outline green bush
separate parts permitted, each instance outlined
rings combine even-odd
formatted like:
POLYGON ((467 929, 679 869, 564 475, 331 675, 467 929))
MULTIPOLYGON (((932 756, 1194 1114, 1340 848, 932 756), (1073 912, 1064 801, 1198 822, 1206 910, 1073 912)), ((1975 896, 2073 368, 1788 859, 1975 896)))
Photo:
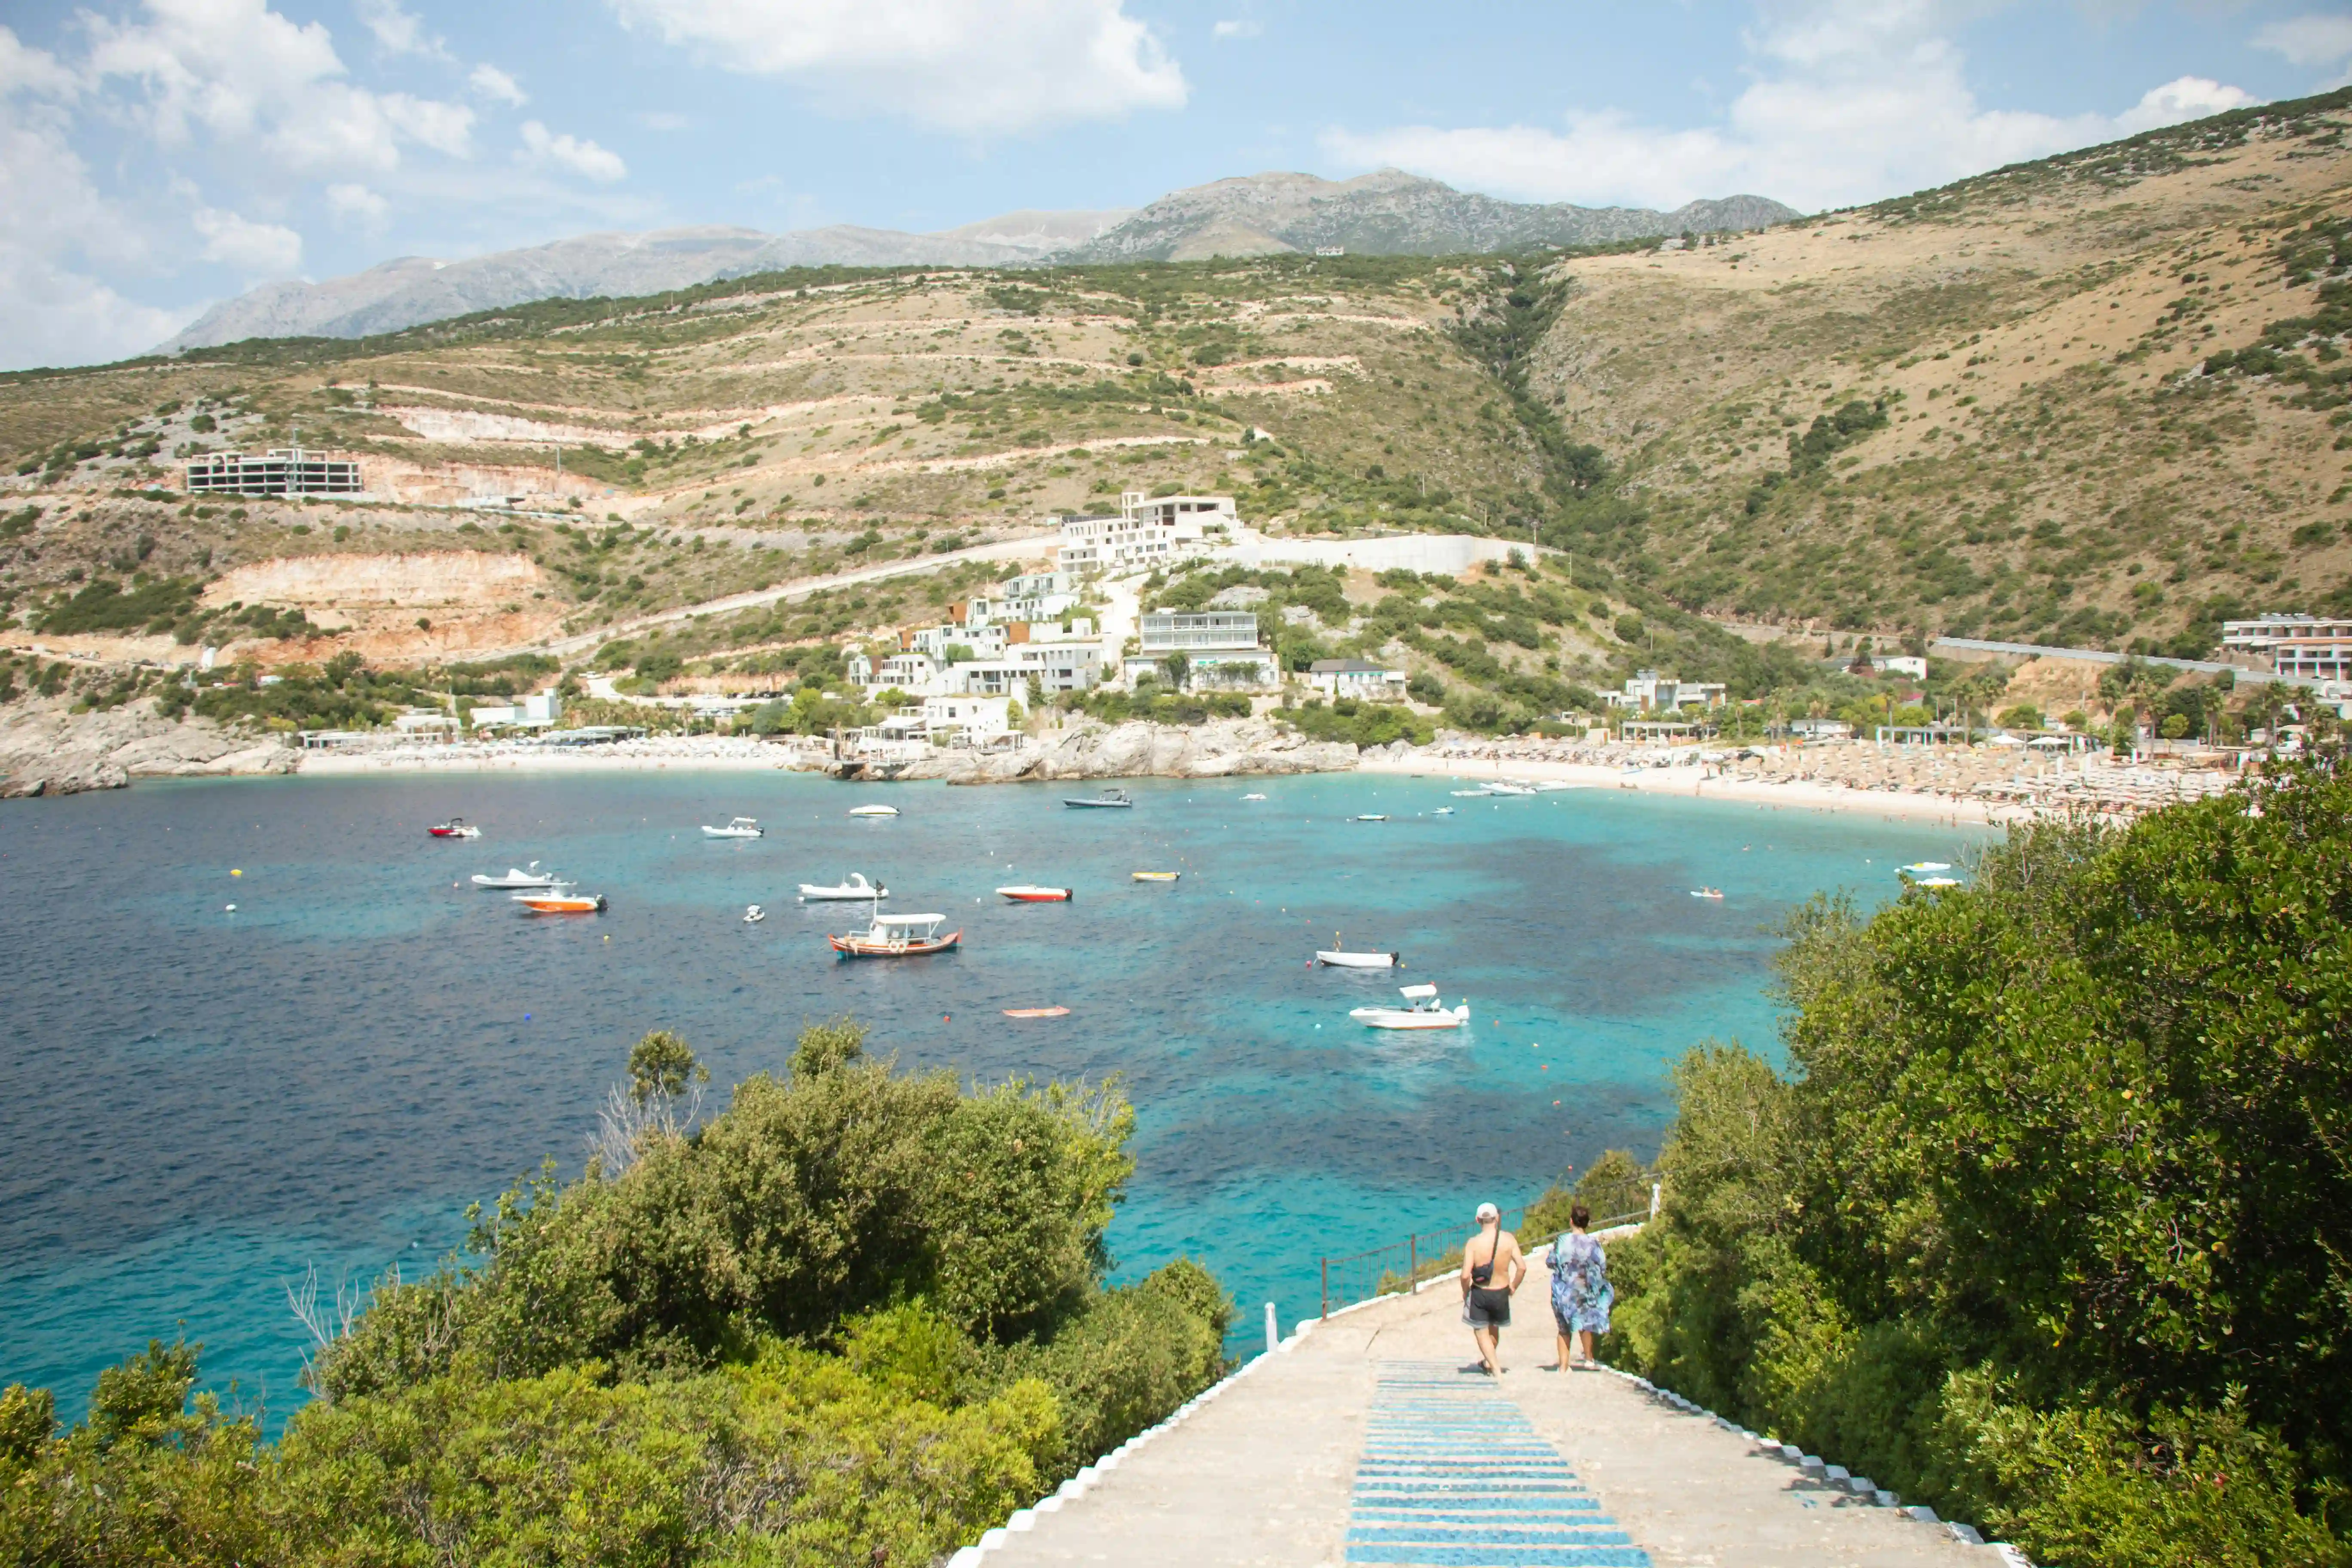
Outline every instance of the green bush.
POLYGON ((2119 833, 2068 822, 2017 827, 1960 891, 1914 891, 1865 922, 1843 901, 1819 899, 1791 921, 1781 966, 1791 1079, 1734 1045, 1695 1050, 1676 1071, 1681 1116, 1660 1157, 1669 1199, 1663 1225, 1612 1252, 1620 1360, 1667 1385, 1950 1512, 2008 1533, 2034 1555, 2072 1563, 2344 1563, 2345 1457, 2352 1429, 2352 1360, 2340 1353, 2352 1288, 2352 1065, 2339 1047, 2352 1033, 2352 784, 2325 762, 2261 789, 2166 809, 2119 833))
MULTIPOLYGON (((803 1031, 787 1080, 751 1079, 722 1114, 689 1132, 659 1119, 637 1130, 622 1157, 566 1185, 544 1170, 479 1215, 470 1248, 420 1282, 387 1276, 349 1335, 321 1349, 308 1380, 318 1396, 265 1448, 251 1419, 226 1419, 208 1395, 190 1404, 197 1347, 158 1345, 102 1374, 86 1422, 58 1435, 48 1394, 13 1386, 0 1395, 0 1560, 59 1564, 761 1563, 935 1563, 1099 1454, 1160 1419, 1219 1375, 1232 1306, 1206 1270, 1181 1259, 1126 1288, 1103 1289, 1103 1233, 1128 1173, 1131 1111, 1112 1089, 1013 1083, 964 1092, 950 1072, 902 1076, 864 1056, 864 1030, 845 1019, 803 1031)), ((673 1100, 695 1078, 684 1043, 656 1033, 631 1058, 645 1100, 673 1100)))

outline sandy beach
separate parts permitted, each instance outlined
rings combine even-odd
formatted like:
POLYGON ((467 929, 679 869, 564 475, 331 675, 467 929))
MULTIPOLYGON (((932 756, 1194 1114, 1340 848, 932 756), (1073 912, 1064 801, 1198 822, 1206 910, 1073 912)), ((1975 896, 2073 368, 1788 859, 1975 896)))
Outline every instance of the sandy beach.
POLYGON ((1633 769, 1539 759, 1497 760, 1443 756, 1428 749, 1402 756, 1367 755, 1360 765, 1362 771, 1410 775, 1456 778, 1471 782, 1510 780, 1585 788, 1633 790, 1643 793, 1828 813, 1871 815, 1888 821, 1929 822, 1950 826, 1995 826, 2036 816, 2032 805, 1898 790, 1863 790, 1809 781, 1768 782, 1723 776, 1714 768, 1699 765, 1633 769))

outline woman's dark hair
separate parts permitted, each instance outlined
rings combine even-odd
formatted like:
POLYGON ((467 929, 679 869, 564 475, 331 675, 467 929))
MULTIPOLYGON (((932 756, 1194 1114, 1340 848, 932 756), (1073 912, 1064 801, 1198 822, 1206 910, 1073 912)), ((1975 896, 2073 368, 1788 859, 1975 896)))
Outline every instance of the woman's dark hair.
POLYGON ((1588 1205, 1580 1199, 1572 1204, 1570 1215, 1572 1228, 1582 1229, 1589 1226, 1591 1219, 1591 1213, 1588 1205))

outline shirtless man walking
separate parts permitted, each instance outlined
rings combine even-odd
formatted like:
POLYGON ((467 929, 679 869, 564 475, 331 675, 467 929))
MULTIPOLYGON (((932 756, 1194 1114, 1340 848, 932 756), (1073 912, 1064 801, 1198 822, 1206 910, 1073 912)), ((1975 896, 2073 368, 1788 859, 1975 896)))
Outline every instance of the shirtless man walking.
POLYGON ((1471 1326, 1483 1371, 1496 1375, 1502 1371, 1497 1359, 1499 1329, 1508 1324, 1512 1293, 1526 1274, 1526 1264, 1515 1236, 1500 1228, 1498 1209, 1491 1203, 1483 1203, 1475 1212, 1481 1233, 1465 1246, 1459 1279, 1465 1300, 1464 1320, 1471 1326))

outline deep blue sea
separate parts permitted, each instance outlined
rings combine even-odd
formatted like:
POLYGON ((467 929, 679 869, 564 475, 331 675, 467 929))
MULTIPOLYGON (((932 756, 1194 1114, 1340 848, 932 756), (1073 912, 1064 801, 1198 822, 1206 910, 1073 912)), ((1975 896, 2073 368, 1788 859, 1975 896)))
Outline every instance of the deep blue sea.
POLYGON ((1610 1145, 1652 1154, 1671 1110, 1666 1068, 1708 1036, 1772 1045, 1767 922, 1818 889, 1889 897, 1899 861, 1953 858, 1981 833, 1601 790, 1454 801, 1444 781, 1341 775, 1272 781, 1134 782, 1132 812, 1065 810, 1066 787, 850 786, 798 774, 677 772, 604 777, 184 782, 0 806, 0 1381, 50 1385, 77 1416, 99 1370, 156 1337, 202 1341, 204 1380, 281 1419, 297 1405, 303 1339, 285 1296, 310 1264, 332 1279, 426 1269, 463 1236, 461 1211, 550 1158, 576 1173, 601 1097, 646 1029, 680 1031, 725 1086, 784 1064, 803 1022, 854 1013, 906 1067, 949 1066, 975 1079, 1121 1075, 1138 1110, 1137 1173, 1110 1239, 1123 1275, 1190 1253, 1215 1268, 1254 1327, 1270 1300, 1286 1324, 1317 1310, 1318 1260, 1465 1216, 1480 1198, 1513 1205, 1610 1145), (798 906, 793 887, 856 870, 887 883, 890 910, 950 913, 966 932, 956 954, 898 962, 838 962, 821 934, 855 924, 856 906, 798 906), (601 917, 535 918, 465 879, 540 858, 611 899, 601 917), (1430 981, 1475 1010, 1460 1034, 1371 1035, 1345 1016, 1402 981, 1430 981), (1308 959, 1334 939, 1405 954, 1405 975, 1316 970, 1308 959), (992 889, 1019 879, 1075 886, 1071 905, 1004 907, 992 889), (763 820, 764 840, 709 841, 697 827, 741 812, 763 820), (483 826, 478 842, 432 841, 423 829, 455 812, 483 826), (898 820, 853 821, 846 807, 871 797, 899 805, 898 820), (1061 1020, 1012 1021, 1003 1008, 1068 1006, 1061 1020), (1181 870, 1174 887, 1131 883, 1143 868, 1181 870))

